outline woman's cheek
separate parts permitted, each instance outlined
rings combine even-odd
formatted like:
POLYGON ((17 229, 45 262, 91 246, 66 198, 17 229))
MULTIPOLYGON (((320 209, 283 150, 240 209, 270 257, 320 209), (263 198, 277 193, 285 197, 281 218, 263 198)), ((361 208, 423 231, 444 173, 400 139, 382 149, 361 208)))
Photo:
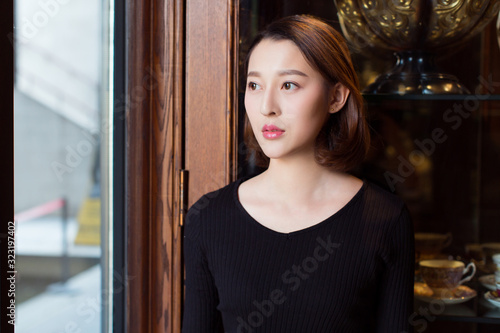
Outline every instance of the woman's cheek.
POLYGON ((254 116, 255 113, 258 112, 258 102, 255 97, 249 96, 251 97, 245 97, 245 108, 249 118, 254 116))

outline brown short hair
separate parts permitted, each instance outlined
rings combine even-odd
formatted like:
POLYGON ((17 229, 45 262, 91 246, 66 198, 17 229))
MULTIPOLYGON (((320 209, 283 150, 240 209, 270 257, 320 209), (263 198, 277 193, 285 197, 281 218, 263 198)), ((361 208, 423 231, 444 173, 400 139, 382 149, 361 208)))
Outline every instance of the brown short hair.
MULTIPOLYGON (((295 15, 280 19, 272 23, 263 31, 258 34, 251 45, 245 63, 245 71, 248 67, 248 62, 254 48, 264 39, 279 40, 290 40, 299 48, 311 66, 320 72, 328 84, 334 85, 339 82, 349 89, 350 94, 343 108, 339 111, 330 115, 317 137, 315 145, 315 159, 320 165, 340 171, 349 171, 363 160, 368 150, 370 142, 370 136, 365 116, 364 102, 359 87, 357 75, 354 69, 346 42, 342 35, 331 26, 320 19, 307 15, 295 15)), ((250 152, 255 152, 256 164, 259 166, 268 167, 269 159, 262 151, 251 128, 247 115, 245 121, 245 142, 250 152)))

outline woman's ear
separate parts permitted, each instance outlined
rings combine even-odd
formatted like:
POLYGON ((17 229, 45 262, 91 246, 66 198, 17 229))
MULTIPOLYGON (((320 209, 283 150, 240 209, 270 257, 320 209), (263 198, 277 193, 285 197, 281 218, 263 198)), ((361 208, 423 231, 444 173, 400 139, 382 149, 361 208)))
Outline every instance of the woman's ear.
POLYGON ((350 90, 342 84, 341 83, 337 83, 329 89, 329 113, 333 113, 337 112, 341 110, 345 104, 349 96, 350 92, 350 90))

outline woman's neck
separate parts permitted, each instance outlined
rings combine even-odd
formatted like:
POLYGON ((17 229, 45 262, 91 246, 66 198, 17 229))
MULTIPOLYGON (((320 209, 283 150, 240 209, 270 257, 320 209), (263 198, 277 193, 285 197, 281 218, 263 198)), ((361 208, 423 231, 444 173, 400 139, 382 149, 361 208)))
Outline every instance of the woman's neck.
POLYGON ((309 158, 305 159, 291 161, 275 160, 271 160, 269 167, 261 176, 262 185, 266 188, 266 193, 275 200, 282 200, 289 203, 303 203, 309 201, 323 200, 330 193, 342 190, 353 177, 347 174, 333 171, 320 165, 314 159, 309 158))

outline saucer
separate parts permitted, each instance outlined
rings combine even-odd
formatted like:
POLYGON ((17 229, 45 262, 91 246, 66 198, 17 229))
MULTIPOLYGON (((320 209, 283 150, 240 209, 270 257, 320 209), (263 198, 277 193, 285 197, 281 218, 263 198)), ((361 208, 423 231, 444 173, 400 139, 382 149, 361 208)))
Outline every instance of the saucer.
POLYGON ((489 292, 485 293, 484 296, 485 299, 495 306, 500 308, 500 297, 495 297, 490 290, 489 292))
POLYGON ((466 302, 473 298, 477 296, 477 292, 474 290, 466 286, 459 286, 445 297, 441 297, 433 295, 433 291, 425 283, 417 282, 414 285, 414 295, 416 299, 426 302, 440 301, 448 305, 458 304, 466 302))
POLYGON ((479 282, 486 288, 492 291, 496 291, 495 276, 494 274, 489 274, 491 275, 487 275, 479 277, 479 282))

